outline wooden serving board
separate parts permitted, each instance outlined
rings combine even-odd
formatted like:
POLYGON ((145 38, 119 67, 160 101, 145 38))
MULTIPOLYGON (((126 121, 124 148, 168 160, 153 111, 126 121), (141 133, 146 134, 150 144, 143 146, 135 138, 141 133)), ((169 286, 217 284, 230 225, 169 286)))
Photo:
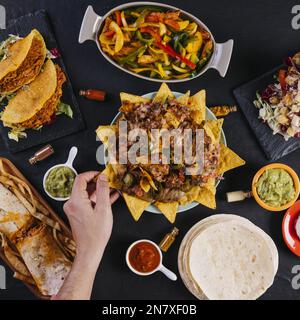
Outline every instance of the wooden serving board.
MULTIPOLYGON (((3 161, 4 167, 7 172, 19 178, 28 184, 33 194, 48 211, 51 218, 59 223, 62 229, 65 233, 65 235, 72 239, 72 234, 68 226, 64 222, 54 211, 31 184, 17 168, 11 161, 5 158, 0 157, 0 161, 3 161)), ((28 288, 37 298, 45 300, 49 300, 50 298, 49 296, 45 296, 41 294, 37 287, 26 283, 24 283, 28 288)), ((5 256, 2 248, 0 246, 0 257, 7 265, 14 273, 15 271, 11 264, 7 260, 5 256)))

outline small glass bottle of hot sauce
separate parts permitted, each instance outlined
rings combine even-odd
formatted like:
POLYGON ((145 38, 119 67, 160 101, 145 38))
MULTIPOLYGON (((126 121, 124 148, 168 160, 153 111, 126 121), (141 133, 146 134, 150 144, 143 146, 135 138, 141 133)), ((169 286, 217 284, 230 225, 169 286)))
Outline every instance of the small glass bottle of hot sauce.
POLYGON ((36 164, 36 163, 44 160, 50 156, 54 153, 53 147, 51 145, 47 145, 35 153, 34 156, 29 159, 29 163, 32 165, 36 164))
POLYGON ((179 231, 179 229, 175 227, 174 227, 171 232, 166 235, 162 240, 159 245, 160 249, 164 252, 167 252, 168 250, 174 242, 177 235, 178 235, 179 231))
POLYGON ((105 100, 106 94, 104 91, 92 89, 88 89, 90 90, 81 90, 79 93, 80 96, 83 96, 90 100, 101 101, 101 102, 105 100))

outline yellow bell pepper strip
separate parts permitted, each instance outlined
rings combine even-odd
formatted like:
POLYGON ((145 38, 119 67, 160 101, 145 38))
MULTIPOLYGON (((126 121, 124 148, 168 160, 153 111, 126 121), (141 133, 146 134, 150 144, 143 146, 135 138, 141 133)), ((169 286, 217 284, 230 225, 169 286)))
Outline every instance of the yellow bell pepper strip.
POLYGON ((137 28, 135 27, 122 27, 122 30, 128 32, 133 32, 137 31, 137 28))
POLYGON ((172 57, 177 59, 184 63, 193 70, 196 68, 196 64, 195 64, 189 60, 184 57, 183 57, 172 48, 171 46, 162 44, 161 42, 156 42, 156 45, 163 50, 169 55, 172 57))
POLYGON ((166 34, 167 33, 167 29, 165 25, 166 24, 164 24, 160 22, 159 23, 159 32, 160 36, 162 36, 166 34))
POLYGON ((113 31, 115 31, 116 35, 116 39, 114 52, 117 53, 121 50, 124 44, 124 36, 121 29, 117 23, 113 21, 112 21, 109 26, 109 29, 113 31))
POLYGON ((103 44, 103 51, 108 53, 109 55, 114 56, 115 54, 114 50, 112 50, 108 44, 103 44))
POLYGON ((121 19, 123 27, 128 27, 127 21, 126 20, 124 11, 122 11, 121 14, 121 19))
POLYGON ((114 43, 113 35, 112 37, 108 37, 104 34, 106 33, 101 33, 100 38, 99 36, 99 40, 101 44, 101 45, 105 46, 103 45, 113 45, 114 43))
POLYGON ((190 70, 179 67, 174 64, 172 64, 172 68, 176 71, 180 73, 188 73, 189 71, 190 70))
POLYGON ((186 47, 187 52, 192 53, 197 53, 200 49, 202 45, 203 41, 203 38, 201 33, 200 32, 196 32, 194 36, 188 43, 186 47))
POLYGON ((119 10, 115 11, 115 13, 116 23, 119 25, 117 26, 122 26, 122 23, 121 14, 119 10))
POLYGON ((173 39, 167 35, 164 35, 163 40, 166 44, 167 43, 171 41, 173 39))
POLYGON ((161 63, 157 63, 157 67, 159 72, 163 79, 167 79, 169 78, 164 69, 163 68, 161 63))
POLYGON ((139 28, 141 24, 143 24, 145 21, 145 17, 147 16, 148 12, 148 10, 143 10, 140 15, 137 19, 133 25, 135 27, 139 28))
POLYGON ((183 21, 178 21, 179 27, 180 27, 180 31, 181 31, 187 28, 190 22, 187 20, 183 21))
POLYGON ((175 75, 173 76, 174 78, 179 79, 184 79, 190 77, 190 73, 183 73, 185 74, 175 75))
POLYGON ((140 14, 136 12, 130 12, 130 15, 137 18, 140 17, 140 14))
POLYGON ((169 67, 170 63, 167 53, 163 52, 164 63, 167 67, 168 65, 169 67))
POLYGON ((190 35, 191 35, 195 34, 198 28, 198 25, 194 22, 191 23, 186 27, 184 31, 188 33, 190 35))

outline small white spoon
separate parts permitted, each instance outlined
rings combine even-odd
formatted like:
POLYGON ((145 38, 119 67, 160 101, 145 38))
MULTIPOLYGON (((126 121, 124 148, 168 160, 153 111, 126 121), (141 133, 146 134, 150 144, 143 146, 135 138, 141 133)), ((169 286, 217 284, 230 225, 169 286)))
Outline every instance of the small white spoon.
POLYGON ((153 274, 158 271, 162 272, 166 277, 173 281, 177 281, 177 277, 175 273, 165 267, 162 263, 163 258, 161 250, 157 244, 149 240, 143 239, 135 242, 131 244, 127 251, 126 256, 126 261, 128 266, 131 271, 138 275, 143 276, 148 276, 153 274), (131 264, 129 258, 130 252, 133 247, 140 242, 147 242, 155 246, 158 251, 160 255, 160 262, 158 266, 153 271, 145 273, 140 272, 135 269, 131 264))
POLYGON ((70 197, 63 198, 57 197, 52 196, 47 190, 46 187, 46 180, 51 171, 56 168, 61 167, 67 167, 72 170, 75 174, 77 176, 78 174, 76 170, 74 169, 73 164, 78 152, 78 148, 76 147, 72 147, 69 153, 68 159, 66 163, 62 164, 59 164, 52 167, 45 173, 43 180, 43 186, 44 190, 49 197, 57 201, 67 201, 70 197))

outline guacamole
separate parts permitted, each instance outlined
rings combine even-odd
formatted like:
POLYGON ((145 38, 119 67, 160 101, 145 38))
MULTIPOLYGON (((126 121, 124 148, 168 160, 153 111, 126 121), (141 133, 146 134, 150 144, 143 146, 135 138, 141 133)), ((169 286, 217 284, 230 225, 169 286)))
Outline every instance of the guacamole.
POLYGON ((73 185, 76 175, 73 170, 68 167, 64 166, 60 166, 62 167, 57 167, 51 170, 49 174, 46 179, 45 186, 48 193, 52 196, 56 198, 68 198, 71 194, 73 185))
POLYGON ((292 178, 288 172, 282 169, 269 169, 264 172, 259 179, 256 187, 258 195, 263 202, 273 207, 280 207, 292 201, 295 197, 295 190, 294 183, 292 178))

